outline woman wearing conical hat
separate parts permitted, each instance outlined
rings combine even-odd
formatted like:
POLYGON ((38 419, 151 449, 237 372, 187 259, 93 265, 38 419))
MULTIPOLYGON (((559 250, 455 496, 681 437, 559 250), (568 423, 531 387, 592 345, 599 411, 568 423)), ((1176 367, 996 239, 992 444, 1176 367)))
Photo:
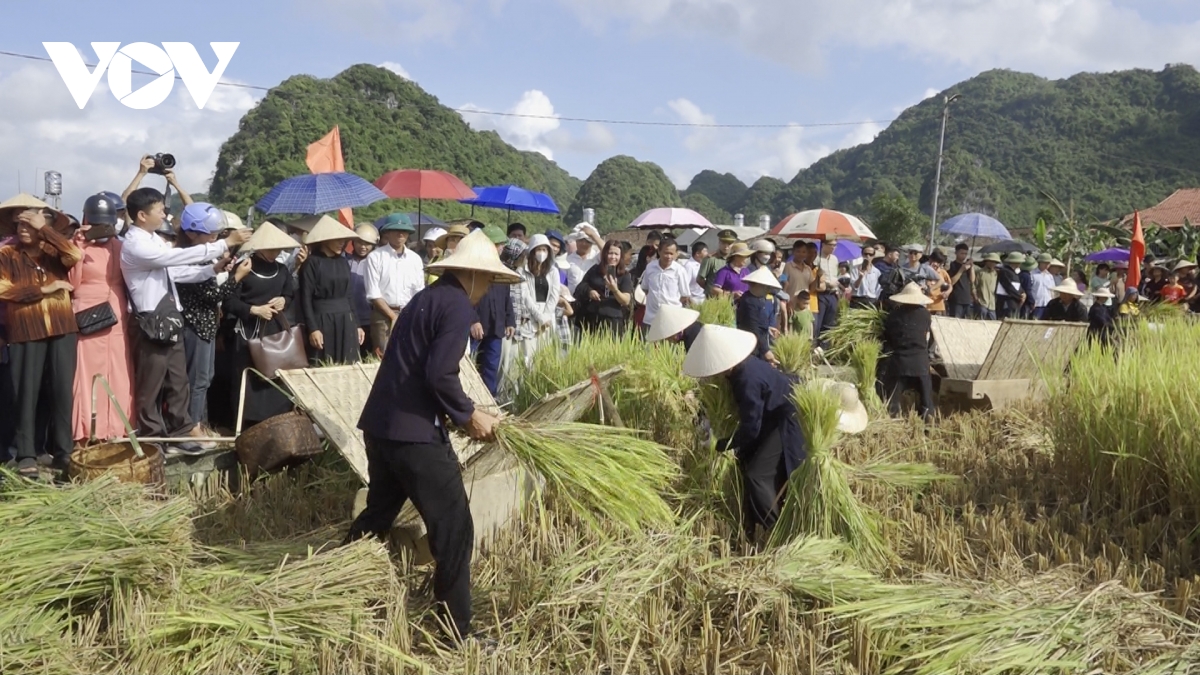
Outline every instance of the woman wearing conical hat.
POLYGON ((354 309, 354 287, 350 264, 343 254, 347 243, 359 237, 355 232, 329 216, 323 216, 304 239, 311 253, 299 272, 299 299, 300 315, 307 332, 309 359, 315 366, 322 363, 343 364, 358 363, 366 333, 359 325, 354 309))
POLYGON ((1069 280, 1050 289, 1056 296, 1049 301, 1042 312, 1042 320, 1049 321, 1059 321, 1083 323, 1088 323, 1088 313, 1080 301, 1082 293, 1074 282, 1069 280))
POLYGON ((889 355, 885 372, 884 386, 890 415, 899 415, 901 411, 901 398, 905 391, 914 390, 919 394, 918 412, 927 422, 933 417, 934 409, 929 353, 929 341, 932 319, 927 307, 932 302, 915 282, 909 282, 900 292, 891 296, 890 300, 892 304, 884 321, 883 351, 889 355))

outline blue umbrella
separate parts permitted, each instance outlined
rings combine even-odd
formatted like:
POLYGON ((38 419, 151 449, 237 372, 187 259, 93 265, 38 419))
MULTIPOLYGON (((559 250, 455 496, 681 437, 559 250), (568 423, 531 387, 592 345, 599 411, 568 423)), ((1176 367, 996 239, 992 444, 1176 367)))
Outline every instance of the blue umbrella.
POLYGON ((477 187, 473 189, 478 196, 474 199, 461 200, 462 203, 481 207, 540 213, 559 214, 560 210, 551 197, 543 193, 533 191, 513 185, 498 185, 500 186, 477 187))
POLYGON ((356 175, 342 172, 331 172, 296 176, 283 180, 271 189, 256 205, 257 210, 266 213, 315 214, 329 212, 348 207, 362 207, 383 199, 387 199, 387 195, 366 180, 356 175))
POLYGON ((992 217, 977 213, 968 213, 956 216, 947 220, 939 226, 939 231, 965 236, 1007 240, 1013 239, 1006 227, 999 221, 992 217))
MULTIPOLYGON (((419 214, 415 212, 406 213, 414 226, 429 226, 444 227, 446 223, 438 219, 423 213, 419 214)), ((389 216, 385 215, 377 219, 374 224, 377 228, 381 227, 389 216)))

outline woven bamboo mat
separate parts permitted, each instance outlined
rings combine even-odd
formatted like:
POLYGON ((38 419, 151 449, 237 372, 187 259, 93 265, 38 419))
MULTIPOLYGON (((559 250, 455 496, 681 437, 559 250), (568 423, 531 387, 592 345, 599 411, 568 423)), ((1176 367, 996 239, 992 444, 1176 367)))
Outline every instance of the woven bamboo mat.
POLYGON ((949 378, 968 380, 976 379, 996 338, 1001 326, 1001 322, 969 319, 958 319, 942 316, 933 316, 932 321, 932 332, 942 358, 942 362, 949 378))

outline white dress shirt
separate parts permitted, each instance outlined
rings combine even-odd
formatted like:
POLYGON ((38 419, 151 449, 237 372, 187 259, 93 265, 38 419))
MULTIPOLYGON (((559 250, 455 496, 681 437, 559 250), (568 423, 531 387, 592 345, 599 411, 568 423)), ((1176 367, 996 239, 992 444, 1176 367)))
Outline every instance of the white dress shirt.
POLYGON ((174 297, 177 308, 182 311, 174 283, 196 283, 215 277, 215 272, 211 265, 205 264, 214 261, 229 250, 224 240, 213 243, 183 248, 175 248, 156 235, 133 225, 124 237, 120 264, 134 312, 145 312, 154 311, 164 296, 169 292, 174 297))
POLYGON ((1051 301, 1051 289, 1057 285, 1054 275, 1048 271, 1041 271, 1036 269, 1031 271, 1031 286, 1033 299, 1035 308, 1045 307, 1051 301))
POLYGON ((425 285, 424 267, 421 258, 417 254, 406 247, 400 252, 385 244, 368 255, 364 277, 367 300, 383 299, 390 308, 403 308, 425 285))
POLYGON ((706 295, 704 287, 700 286, 698 282, 698 275, 701 267, 701 263, 693 258, 688 258, 680 262, 687 273, 689 293, 694 303, 704 302, 706 295))
POLYGON ((860 266, 852 266, 850 270, 852 293, 853 297, 859 297, 871 299, 879 299, 881 292, 880 280, 881 274, 878 268, 872 264, 868 266, 868 269, 864 276, 860 266), (861 284, 858 283, 860 276, 862 280, 861 284))
POLYGON ((650 325, 657 314, 659 308, 666 305, 682 306, 682 298, 690 298, 688 272, 677 260, 664 270, 659 260, 653 260, 647 266, 642 276, 640 284, 646 295, 646 308, 643 320, 643 324, 650 325))
MULTIPOLYGON (((826 256, 822 255, 817 258, 816 263, 816 267, 820 269, 827 288, 825 292, 835 292, 838 290, 839 262, 835 255, 830 255, 826 256)), ((827 242, 826 246, 833 246, 833 242, 827 242)))

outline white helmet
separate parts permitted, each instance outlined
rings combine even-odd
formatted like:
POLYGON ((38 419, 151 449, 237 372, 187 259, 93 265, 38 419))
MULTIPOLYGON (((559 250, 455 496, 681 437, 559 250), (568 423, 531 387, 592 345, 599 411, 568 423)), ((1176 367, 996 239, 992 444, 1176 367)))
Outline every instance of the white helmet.
POLYGON ((440 227, 434 227, 425 232, 423 237, 423 241, 430 242, 435 241, 447 233, 446 230, 440 227))

